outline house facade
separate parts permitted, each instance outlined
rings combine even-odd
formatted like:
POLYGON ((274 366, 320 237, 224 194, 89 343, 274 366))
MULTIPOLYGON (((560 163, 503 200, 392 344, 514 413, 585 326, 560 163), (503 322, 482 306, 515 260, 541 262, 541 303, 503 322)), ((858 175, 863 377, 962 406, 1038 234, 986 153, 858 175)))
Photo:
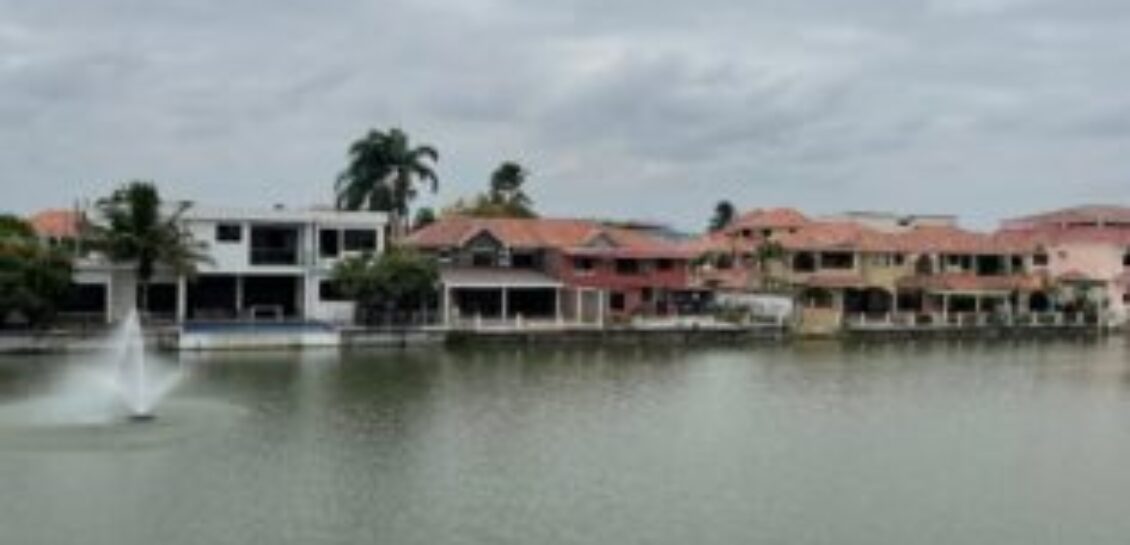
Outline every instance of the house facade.
POLYGON ((701 291, 691 288, 688 271, 691 253, 681 244, 644 231, 585 220, 563 219, 501 219, 447 217, 414 233, 405 240, 406 245, 436 256, 441 262, 441 314, 446 324, 455 326, 469 322, 496 321, 532 321, 600 325, 639 317, 676 315, 693 307, 701 291))
MULTIPOLYGON (((150 282, 143 315, 150 320, 171 323, 237 321, 314 321, 348 323, 354 318, 354 304, 340 296, 330 278, 334 266, 341 258, 368 253, 381 253, 386 246, 387 216, 382 213, 321 210, 238 210, 192 207, 181 218, 182 225, 203 248, 208 260, 197 265, 197 274, 191 277, 178 276, 159 268, 150 282)), ((84 319, 111 323, 123 319, 138 303, 138 283, 132 265, 113 262, 96 252, 82 252, 80 247, 76 263, 74 295, 63 314, 84 319)), ((48 232, 46 223, 33 220, 32 224, 45 235, 54 236, 62 230, 56 226, 48 232)), ((73 212, 71 222, 76 223, 85 215, 73 212)))
POLYGON ((1125 323, 1130 315, 1130 207, 1108 206, 1080 206, 1004 220, 999 231, 1000 236, 1024 240, 1038 248, 1040 268, 1057 280, 1065 297, 1092 301, 1108 312, 1115 323, 1125 323))

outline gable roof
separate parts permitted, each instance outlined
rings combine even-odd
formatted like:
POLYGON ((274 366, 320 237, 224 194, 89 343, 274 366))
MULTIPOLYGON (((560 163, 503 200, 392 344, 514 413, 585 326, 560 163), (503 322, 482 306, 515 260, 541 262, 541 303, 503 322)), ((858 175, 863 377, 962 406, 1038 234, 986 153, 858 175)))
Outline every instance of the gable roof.
POLYGON ((597 253, 635 256, 682 257, 687 253, 680 244, 639 230, 607 225, 591 220, 548 218, 525 219, 511 218, 476 218, 461 216, 453 216, 441 219, 409 235, 404 242, 410 246, 427 249, 436 249, 460 247, 472 238, 486 232, 507 247, 518 249, 535 249, 552 248, 576 255, 597 253), (606 239, 612 246, 592 244, 602 238, 606 239))

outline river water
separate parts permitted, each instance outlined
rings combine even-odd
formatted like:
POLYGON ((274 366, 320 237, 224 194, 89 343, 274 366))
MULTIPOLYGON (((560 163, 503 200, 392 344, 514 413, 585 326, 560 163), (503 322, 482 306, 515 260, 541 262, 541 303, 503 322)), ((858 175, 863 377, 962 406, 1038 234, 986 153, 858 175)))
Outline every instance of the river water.
POLYGON ((181 357, 189 376, 149 424, 36 424, 12 408, 49 394, 61 375, 84 365, 82 356, 0 358, 0 544, 16 544, 548 544, 1120 544, 1130 543, 1130 345, 1117 337, 1103 341, 880 345, 798 344, 742 349, 608 349, 486 348, 451 350, 221 354, 181 357))

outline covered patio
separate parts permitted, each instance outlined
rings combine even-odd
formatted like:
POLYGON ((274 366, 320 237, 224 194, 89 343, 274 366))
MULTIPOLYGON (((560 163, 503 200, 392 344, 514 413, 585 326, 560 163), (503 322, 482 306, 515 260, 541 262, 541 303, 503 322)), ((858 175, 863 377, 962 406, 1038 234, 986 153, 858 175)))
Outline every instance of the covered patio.
POLYGON ((524 269, 474 268, 460 268, 441 271, 441 313, 445 325, 451 327, 462 326, 487 327, 510 327, 549 326, 582 323, 586 317, 601 313, 603 297, 597 292, 595 298, 583 290, 569 291, 562 282, 537 271, 524 269))

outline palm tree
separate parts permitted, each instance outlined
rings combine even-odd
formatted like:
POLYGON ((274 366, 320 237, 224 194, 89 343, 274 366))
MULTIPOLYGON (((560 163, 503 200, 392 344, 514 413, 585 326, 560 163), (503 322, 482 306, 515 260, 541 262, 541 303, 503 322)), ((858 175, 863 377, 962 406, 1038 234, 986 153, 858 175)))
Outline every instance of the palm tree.
POLYGON ((721 200, 715 207, 714 213, 709 226, 710 231, 718 231, 723 229, 732 222, 736 214, 736 210, 733 204, 727 200, 721 200))
POLYGON ((166 267, 179 276, 189 276, 195 274, 197 263, 210 261, 204 252, 206 246, 193 240, 191 233, 181 227, 180 219, 191 205, 186 202, 178 203, 168 215, 162 215, 162 203, 158 190, 151 182, 134 181, 120 187, 108 197, 98 201, 97 206, 105 223, 88 227, 92 245, 104 251, 113 261, 134 263, 139 288, 137 307, 142 313, 147 308, 149 284, 158 266, 166 267))
POLYGON ((438 160, 438 153, 434 147, 426 144, 414 146, 405 132, 398 128, 394 128, 387 132, 372 130, 351 145, 349 151, 349 165, 339 176, 335 186, 338 208, 349 210, 364 209, 389 212, 391 224, 397 233, 407 231, 410 203, 417 195, 417 183, 427 183, 433 193, 438 189, 438 179, 433 166, 438 160))

